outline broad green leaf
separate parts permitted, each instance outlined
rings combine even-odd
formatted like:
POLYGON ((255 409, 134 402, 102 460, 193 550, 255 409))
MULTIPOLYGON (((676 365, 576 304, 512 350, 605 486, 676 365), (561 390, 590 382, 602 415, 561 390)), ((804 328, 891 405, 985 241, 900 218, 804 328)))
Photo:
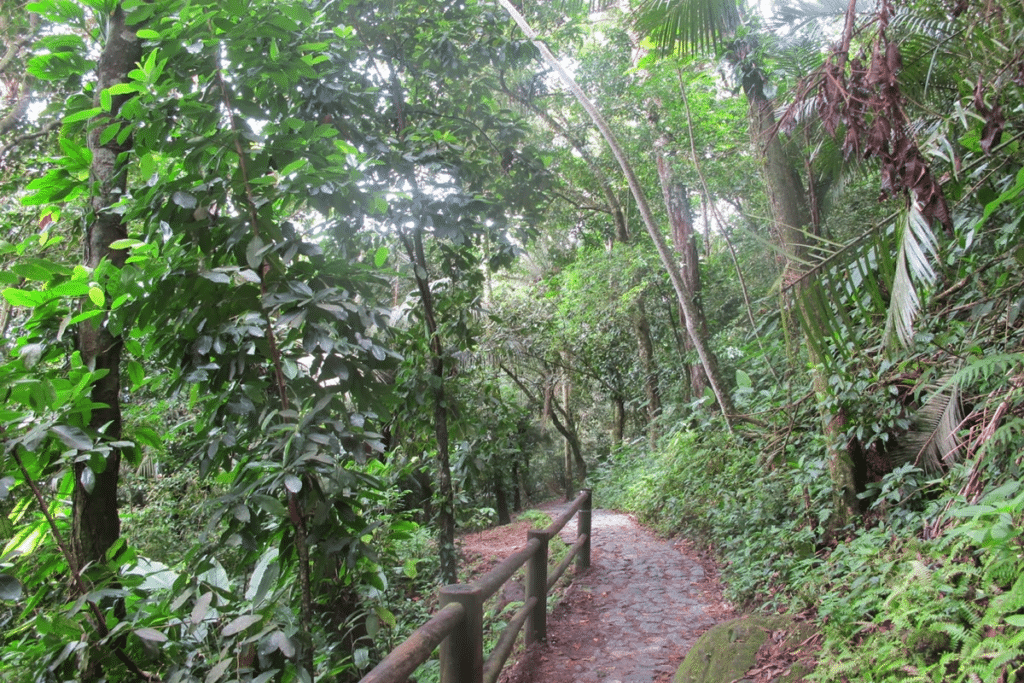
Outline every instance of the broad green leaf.
POLYGON ((20 599, 22 595, 22 587, 19 581, 14 577, 5 573, 0 573, 0 600, 16 601, 20 599))
POLYGON ((254 605, 262 602, 272 586, 279 576, 279 567, 276 561, 278 554, 277 548, 270 548, 258 561, 250 578, 245 595, 246 600, 251 601, 254 605))
POLYGON ((143 627, 132 630, 140 638, 152 642, 165 642, 169 639, 166 635, 155 629, 147 627, 143 627))
POLYGON ((94 489, 96 481, 95 474, 87 465, 82 471, 80 478, 81 484, 87 493, 91 494, 94 489))
POLYGON ((247 245, 246 250, 246 261, 250 268, 254 270, 258 270, 262 262, 262 251, 264 247, 264 243, 259 236, 254 236, 247 245))
POLYGON ((110 248, 120 250, 132 248, 137 246, 141 246, 145 244, 143 241, 135 239, 123 239, 114 241, 110 244, 110 248))
POLYGON ((374 263, 376 268, 382 268, 387 261, 389 254, 389 249, 386 247, 379 247, 375 253, 374 258, 374 263))
POLYGON ((743 371, 744 370, 736 369, 736 378, 737 386, 745 388, 751 388, 752 384, 751 380, 748 374, 743 371))
POLYGON ((45 302, 48 297, 41 292, 9 288, 3 291, 4 298, 13 306, 32 308, 45 302))
POLYGON ((187 209, 194 209, 197 205, 197 200, 195 196, 190 193, 183 191, 175 191, 172 196, 172 202, 181 207, 187 209))
POLYGON ((50 428, 50 432, 62 441, 67 447, 79 450, 89 450, 93 448, 93 442, 90 437, 77 427, 66 425, 55 425, 50 428))
POLYGON ((290 638, 281 631, 276 631, 271 636, 272 641, 287 658, 293 658, 297 652, 294 644, 290 638))
POLYGON ((234 661, 232 657, 219 661, 213 668, 212 666, 205 679, 205 683, 214 683, 222 679, 227 670, 234 661))
POLYGON ((227 624, 222 631, 222 636, 228 637, 242 632, 254 624, 262 620, 264 616, 257 614, 252 615, 245 615, 238 617, 227 624))
POLYGON ((213 596, 213 591, 206 591, 197 601, 191 613, 190 618, 192 624, 199 624, 206 616, 210 608, 213 596))
POLYGON ((309 163, 307 158, 301 158, 292 162, 284 167, 279 173, 283 176, 287 176, 305 166, 309 163))
POLYGON ((105 304, 105 296, 103 291, 101 288, 93 286, 88 289, 88 295, 93 304, 98 307, 103 307, 105 304))
POLYGON ((84 295, 90 290, 88 283, 78 280, 67 281, 51 288, 47 292, 51 295, 65 297, 76 297, 84 295))
POLYGON ((90 119, 102 113, 103 109, 98 107, 77 112, 69 115, 63 118, 63 123, 67 124, 90 119))
POLYGON ((299 493, 301 490, 303 485, 301 479, 293 475, 287 475, 285 478, 285 486, 290 493, 299 493))

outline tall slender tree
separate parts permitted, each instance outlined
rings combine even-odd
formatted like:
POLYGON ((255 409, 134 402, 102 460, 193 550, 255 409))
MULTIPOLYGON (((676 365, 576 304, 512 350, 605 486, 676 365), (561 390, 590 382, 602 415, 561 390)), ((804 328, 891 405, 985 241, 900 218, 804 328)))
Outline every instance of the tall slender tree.
MULTIPOLYGON (((134 27, 127 26, 123 8, 118 3, 106 18, 105 41, 97 66, 94 105, 104 110, 90 122, 89 147, 92 157, 90 177, 92 191, 91 210, 84 239, 84 263, 97 280, 117 279, 127 253, 111 245, 128 237, 122 214, 115 206, 123 199, 127 184, 128 162, 126 152, 131 149, 131 136, 103 134, 111 125, 120 129, 119 112, 128 95, 110 95, 110 87, 126 82, 141 55, 141 46, 134 27)), ((100 560, 121 534, 117 505, 117 491, 121 457, 120 448, 109 443, 121 440, 122 431, 120 369, 122 341, 105 323, 105 316, 98 316, 81 322, 78 332, 78 347, 84 363, 90 368, 104 373, 93 384, 92 397, 96 404, 88 426, 102 435, 100 448, 107 453, 100 468, 95 459, 75 462, 75 484, 72 507, 73 513, 72 547, 80 568, 100 560)))

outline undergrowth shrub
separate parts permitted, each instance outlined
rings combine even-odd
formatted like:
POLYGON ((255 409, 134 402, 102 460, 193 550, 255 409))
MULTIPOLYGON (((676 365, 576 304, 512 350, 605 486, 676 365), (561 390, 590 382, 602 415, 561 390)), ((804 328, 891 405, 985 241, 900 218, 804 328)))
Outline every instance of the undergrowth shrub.
POLYGON ((684 533, 700 543, 714 546, 722 560, 728 598, 737 602, 770 599, 773 584, 794 579, 807 568, 823 531, 818 520, 829 515, 806 509, 807 501, 824 501, 820 480, 814 481, 813 493, 796 478, 801 469, 789 464, 778 467, 765 466, 758 450, 729 435, 715 432, 682 431, 665 438, 660 449, 649 454, 627 449, 619 450, 595 475, 596 496, 602 505, 627 510, 662 533, 684 533))

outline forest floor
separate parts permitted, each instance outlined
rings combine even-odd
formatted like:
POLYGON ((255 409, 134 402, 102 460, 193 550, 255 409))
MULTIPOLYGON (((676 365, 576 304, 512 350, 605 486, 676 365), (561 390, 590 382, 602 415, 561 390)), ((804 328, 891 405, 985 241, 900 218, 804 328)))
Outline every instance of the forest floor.
MULTIPOLYGON (((737 616, 731 606, 723 600, 714 562, 685 539, 663 539, 637 523, 631 516, 609 510, 593 510, 592 568, 575 577, 547 618, 547 640, 517 654, 517 664, 507 666, 500 679, 506 683, 662 683, 670 681, 683 658, 702 633, 715 624, 737 616)), ((523 521, 461 537, 461 554, 478 575, 525 544, 530 521, 523 521)), ((522 587, 508 582, 503 601, 522 600, 522 587)), ((564 503, 550 503, 540 507, 554 519, 564 507, 564 503)), ((560 534, 570 545, 576 537, 575 519, 560 534)))

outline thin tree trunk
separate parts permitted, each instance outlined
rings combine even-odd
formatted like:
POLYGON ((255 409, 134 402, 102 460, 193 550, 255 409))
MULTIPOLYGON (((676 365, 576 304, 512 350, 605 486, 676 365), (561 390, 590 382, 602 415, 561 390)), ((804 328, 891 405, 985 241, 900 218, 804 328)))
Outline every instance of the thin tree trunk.
POLYGON ((498 517, 498 521, 499 525, 506 525, 511 523, 510 511, 506 491, 500 474, 496 470, 493 476, 493 486, 495 497, 496 510, 498 517))
POLYGON ((431 374, 435 379, 432 391, 434 402, 434 427, 438 453, 438 486, 439 508, 437 512, 438 524, 438 537, 441 578, 444 584, 454 584, 458 582, 457 571, 457 556, 454 542, 455 536, 455 509, 454 492, 451 475, 450 452, 443 344, 437 323, 420 228, 416 227, 413 232, 411 245, 406 239, 406 249, 415 266, 415 277, 423 306, 431 356, 430 364, 431 374))
MULTIPOLYGON (((126 252, 110 247, 114 242, 126 238, 127 232, 120 213, 108 209, 122 198, 127 186, 127 165, 120 156, 131 148, 131 139, 120 145, 115 137, 104 144, 100 144, 100 135, 108 123, 116 120, 126 96, 113 96, 110 114, 104 114, 93 121, 88 141, 93 156, 90 177, 96 192, 92 199, 93 220, 87 227, 84 244, 84 264, 95 272, 105 260, 118 269, 125 264, 126 252)), ((120 524, 117 507, 117 492, 121 454, 118 448, 111 447, 102 471, 90 470, 88 461, 74 464, 75 484, 72 496, 72 550, 79 567, 102 561, 106 552, 120 536, 120 524)), ((119 368, 123 341, 109 332, 104 315, 81 323, 78 329, 78 347, 84 363, 95 371, 107 370, 92 386, 93 407, 89 425, 93 430, 103 430, 105 441, 120 441, 122 429, 119 368)), ((140 43, 133 30, 126 25, 124 13, 119 4, 108 16, 107 40, 97 65, 95 104, 99 106, 101 93, 112 85, 124 82, 141 57, 140 43)))
MULTIPOLYGON (((692 214, 686 187, 675 180, 671 164, 663 152, 667 141, 663 138, 655 144, 659 177, 670 223, 673 245, 682 263, 682 276, 694 300, 693 309, 699 317, 695 323, 704 337, 709 337, 708 325, 700 300, 701 285, 698 254, 696 245, 692 214)), ((692 395, 698 397, 703 396, 707 381, 707 377, 702 366, 698 363, 687 367, 692 395)), ((688 338, 683 341, 687 351, 694 350, 692 341, 688 338)), ((685 316, 685 312, 680 306, 679 314, 681 321, 685 316)))
POLYGON ((624 436, 625 420, 625 403, 623 398, 618 395, 612 396, 613 412, 613 421, 611 435, 612 445, 617 446, 621 445, 624 436))
MULTIPOLYGON (((806 201, 804 188, 795 166, 787 154, 778 136, 772 134, 775 124, 771 101, 764 96, 761 82, 750 79, 743 84, 747 96, 752 138, 755 147, 761 153, 774 221, 775 237, 787 254, 782 280, 786 285, 800 277, 800 266, 809 248, 806 231, 812 228, 811 213, 806 201)), ((842 432, 845 419, 842 409, 832 412, 826 407, 831 393, 814 343, 807 342, 806 346, 811 366, 812 382, 818 401, 828 452, 827 456, 833 489, 833 507, 835 515, 831 523, 836 527, 844 527, 858 510, 858 503, 853 462, 849 443, 843 441, 842 432)), ((805 284, 797 286, 794 296, 796 306, 802 306, 805 284)), ((810 323, 809 313, 804 309, 799 312, 810 323)), ((805 334, 815 334, 809 330, 805 330, 805 334)))
POLYGON ((652 338, 645 305, 645 297, 642 293, 637 296, 633 310, 632 319, 634 334, 636 338, 643 377, 647 404, 648 428, 649 441, 653 449, 657 441, 657 419, 661 413, 661 399, 652 338))
MULTIPOLYGON (((573 475, 573 448, 569 438, 565 436, 563 449, 565 478, 564 485, 566 500, 571 500, 574 486, 573 475)), ((566 413, 566 422, 572 424, 569 415, 569 410, 571 394, 571 389, 567 374, 563 372, 562 387, 562 398, 566 413)))
POLYGON ((678 299, 686 314, 688 333, 693 342, 717 399, 728 429, 732 431, 735 410, 731 398, 717 368, 717 363, 705 338, 691 321, 696 319, 693 303, 680 272, 655 220, 642 188, 632 166, 604 118, 575 81, 566 71, 509 0, 498 0, 502 6, 538 49, 546 63, 556 72, 590 116, 611 149, 625 176, 649 235, 654 243, 663 265, 671 280, 678 299))

